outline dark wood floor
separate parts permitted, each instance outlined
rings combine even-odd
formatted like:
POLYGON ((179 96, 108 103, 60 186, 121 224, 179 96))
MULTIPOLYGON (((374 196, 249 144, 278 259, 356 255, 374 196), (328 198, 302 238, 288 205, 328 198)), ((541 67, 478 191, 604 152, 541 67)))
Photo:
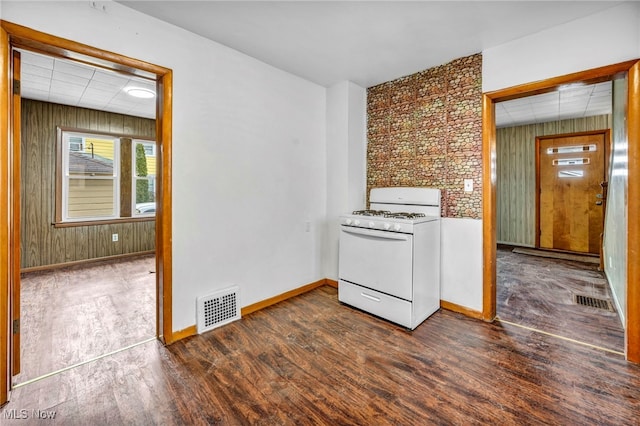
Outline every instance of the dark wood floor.
POLYGON ((21 373, 15 377, 15 383, 22 383, 35 378, 97 357, 155 336, 156 330, 155 275, 149 272, 155 270, 155 258, 151 255, 41 272, 24 273, 21 280, 21 373))
POLYGON ((522 254, 512 253, 510 247, 499 247, 497 254, 497 314, 501 319, 568 338, 624 353, 624 331, 617 313, 601 309, 579 305, 573 302, 573 294, 587 295, 613 301, 610 291, 603 273, 598 270, 598 265, 567 260, 552 259, 522 254))
MULTIPOLYGON (((498 322, 491 324, 441 310, 412 332, 338 303, 336 289, 326 286, 252 314, 243 319, 201 335, 190 337, 165 348, 154 341, 17 389, 5 410, 56 411, 56 423, 75 425, 99 424, 176 425, 188 424, 339 425, 402 425, 445 424, 468 425, 636 425, 640 414, 640 367, 626 362, 623 357, 498 322)), ((6 421, 10 424, 39 424, 34 419, 6 421)))

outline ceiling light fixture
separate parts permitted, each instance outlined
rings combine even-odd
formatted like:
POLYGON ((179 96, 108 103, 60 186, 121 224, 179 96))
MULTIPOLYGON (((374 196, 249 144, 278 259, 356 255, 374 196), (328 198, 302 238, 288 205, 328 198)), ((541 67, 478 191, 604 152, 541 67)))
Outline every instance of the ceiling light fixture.
POLYGON ((147 99, 155 97, 155 92, 149 89, 137 87, 127 87, 129 88, 125 88, 126 93, 129 95, 134 97, 147 99))

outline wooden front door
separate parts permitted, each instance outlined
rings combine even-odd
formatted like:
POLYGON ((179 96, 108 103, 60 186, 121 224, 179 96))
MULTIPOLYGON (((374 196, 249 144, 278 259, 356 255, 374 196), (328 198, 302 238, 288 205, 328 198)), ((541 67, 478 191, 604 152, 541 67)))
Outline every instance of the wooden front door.
POLYGON ((606 181, 606 152, 608 141, 608 131, 600 131, 586 133, 537 138, 538 176, 539 192, 538 212, 539 222, 539 247, 543 248, 583 253, 600 254, 601 236, 603 230, 604 202, 601 184, 606 181))

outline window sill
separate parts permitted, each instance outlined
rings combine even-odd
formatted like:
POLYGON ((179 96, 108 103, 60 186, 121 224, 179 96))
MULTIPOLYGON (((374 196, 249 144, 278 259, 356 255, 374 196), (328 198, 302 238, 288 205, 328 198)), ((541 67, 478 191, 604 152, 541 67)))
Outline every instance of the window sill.
POLYGON ((85 226, 93 226, 115 224, 127 223, 144 222, 155 221, 156 217, 154 216, 141 216, 137 217, 130 217, 113 219, 99 220, 78 221, 62 222, 56 222, 51 224, 56 228, 63 228, 85 226))

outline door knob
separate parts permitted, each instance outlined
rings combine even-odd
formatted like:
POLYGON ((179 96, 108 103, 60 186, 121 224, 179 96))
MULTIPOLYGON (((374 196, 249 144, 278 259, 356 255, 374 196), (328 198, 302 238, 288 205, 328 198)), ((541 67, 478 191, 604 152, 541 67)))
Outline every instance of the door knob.
POLYGON ((595 204, 597 205, 601 205, 604 203, 601 201, 596 201, 595 204))
POLYGON ((598 193, 597 195, 596 193, 596 198, 601 199, 603 198, 603 194, 602 193, 598 193))

